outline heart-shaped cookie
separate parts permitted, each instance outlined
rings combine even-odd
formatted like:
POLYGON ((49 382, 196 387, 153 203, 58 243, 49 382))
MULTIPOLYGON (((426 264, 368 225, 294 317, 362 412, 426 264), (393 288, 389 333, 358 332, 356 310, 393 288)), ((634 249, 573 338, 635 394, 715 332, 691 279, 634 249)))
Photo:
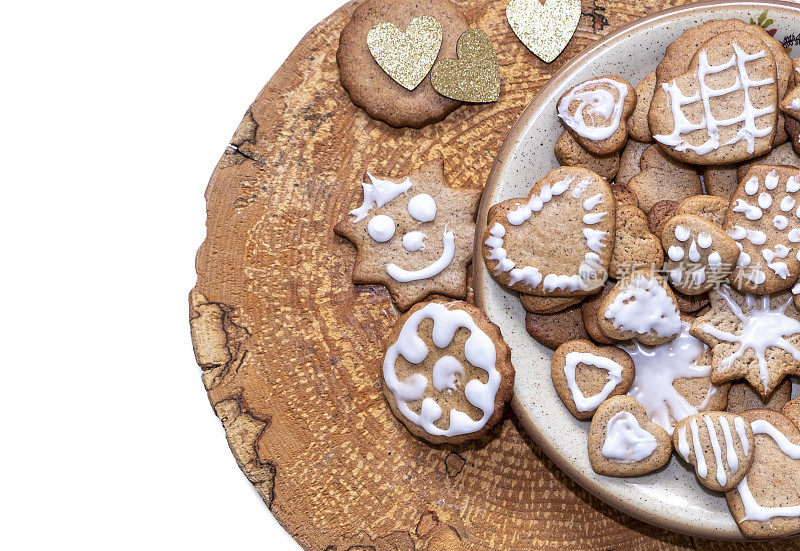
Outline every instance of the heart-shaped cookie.
POLYGON ((698 479, 704 486, 717 491, 727 491, 737 487, 746 475, 752 464, 754 457, 754 436, 750 424, 741 417, 730 413, 720 412, 698 413, 682 420, 677 424, 673 433, 673 443, 679 454, 686 462, 694 466, 698 479))
POLYGON ((800 533, 800 487, 797 483, 800 478, 800 430, 790 419, 778 412, 770 410, 748 410, 740 416, 751 424, 755 445, 753 465, 736 489, 726 493, 727 502, 733 516, 743 534, 749 538, 777 538, 800 533))
POLYGON ((489 213, 488 224, 483 237, 483 256, 490 273, 502 284, 522 292, 542 296, 581 296, 592 294, 604 283, 613 248, 615 229, 615 201, 610 188, 605 180, 593 172, 577 167, 562 167, 552 171, 534 185, 527 199, 511 199, 493 206, 489 213))
POLYGON ((592 420, 588 437, 588 447, 590 462, 594 471, 607 476, 624 477, 643 475, 657 470, 669 461, 672 449, 670 436, 663 428, 650 421, 642 405, 632 397, 622 395, 609 398, 598 408, 592 420))
POLYGON ((431 84, 438 93, 455 100, 473 103, 482 103, 498 101, 500 90, 499 67, 496 53, 489 37, 481 29, 469 29, 458 39, 457 50, 458 59, 443 59, 437 62, 431 73, 431 84))
POLYGON ((434 17, 422 16, 412 20, 405 31, 401 31, 396 25, 387 22, 381 23, 369 31, 367 38, 367 44, 370 52, 380 67, 396 82, 409 90, 414 90, 428 74, 433 66, 441 47, 443 35, 442 26, 434 17))
POLYGON ((506 13, 509 24, 517 36, 530 51, 547 63, 551 62, 561 53, 568 43, 576 30, 581 14, 581 0, 546 0, 545 4, 538 0, 511 0, 507 7, 506 13))

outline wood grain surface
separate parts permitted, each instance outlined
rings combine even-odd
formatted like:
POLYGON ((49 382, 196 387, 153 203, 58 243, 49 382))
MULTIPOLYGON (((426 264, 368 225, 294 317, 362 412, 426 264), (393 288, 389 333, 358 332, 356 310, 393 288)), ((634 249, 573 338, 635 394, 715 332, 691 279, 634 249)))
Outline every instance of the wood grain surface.
POLYGON ((212 407, 221 420, 237 462, 277 519, 303 548, 333 551, 525 549, 604 550, 694 549, 703 550, 800 549, 798 542, 752 545, 709 542, 663 531, 621 514, 588 494, 563 474, 533 445, 510 411, 492 433, 477 443, 456 449, 430 446, 415 438, 392 415, 382 396, 379 372, 385 338, 399 314, 384 288, 350 284, 354 248, 331 231, 335 223, 361 200, 360 180, 366 169, 381 175, 401 176, 429 160, 444 157, 446 177, 452 186, 482 187, 507 131, 542 84, 571 57, 611 30, 647 14, 682 3, 647 0, 584 0, 579 30, 563 54, 549 66, 536 58, 515 38, 505 18, 506 0, 456 0, 472 24, 488 32, 499 55, 502 89, 499 103, 462 107, 440 123, 418 130, 397 130, 370 119, 351 103, 339 82, 335 57, 339 32, 349 19, 354 5, 347 4, 316 27, 302 41, 250 107, 213 174, 207 190, 207 238, 197 254, 198 283, 190 296, 191 327, 196 356, 212 407))

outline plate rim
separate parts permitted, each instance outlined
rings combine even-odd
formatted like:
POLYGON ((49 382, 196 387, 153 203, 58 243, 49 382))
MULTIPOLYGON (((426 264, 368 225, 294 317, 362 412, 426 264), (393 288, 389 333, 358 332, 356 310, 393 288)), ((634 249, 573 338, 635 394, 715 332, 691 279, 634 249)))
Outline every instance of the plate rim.
MULTIPOLYGON (((531 120, 546 98, 561 81, 577 70, 599 51, 633 33, 646 30, 650 25, 665 19, 674 19, 712 7, 749 8, 756 6, 785 9, 800 13, 800 4, 786 0, 730 0, 724 1, 705 0, 698 2, 669 8, 632 21, 597 40, 562 66, 534 95, 508 133, 496 156, 482 195, 476 220, 476 232, 474 237, 472 274, 475 305, 485 310, 487 302, 486 289, 481 275, 486 268, 482 256, 482 238, 491 205, 490 199, 500 182, 502 172, 531 120)), ((732 541, 748 541, 740 532, 723 534, 713 530, 704 530, 702 524, 683 523, 677 520, 672 524, 662 523, 652 510, 643 510, 632 505, 612 491, 587 477, 565 457, 559 454, 554 447, 540 431, 515 394, 511 401, 511 406, 523 427, 537 445, 567 476, 592 495, 607 504, 632 517, 663 529, 704 538, 732 541)))

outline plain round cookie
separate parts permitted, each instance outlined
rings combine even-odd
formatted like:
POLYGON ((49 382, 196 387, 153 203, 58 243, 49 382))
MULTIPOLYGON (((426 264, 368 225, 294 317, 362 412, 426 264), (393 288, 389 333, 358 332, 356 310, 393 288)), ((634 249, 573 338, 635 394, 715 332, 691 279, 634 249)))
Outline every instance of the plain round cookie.
POLYGON ((429 74, 415 90, 409 91, 395 81, 380 67, 371 54, 367 45, 367 36, 370 30, 381 23, 388 22, 405 31, 412 20, 422 16, 432 16, 442 25, 443 39, 437 59, 457 58, 456 47, 458 38, 469 28, 466 18, 449 0, 397 0, 390 2, 379 0, 365 0, 354 12, 351 20, 341 32, 337 57, 341 82, 354 104, 361 108, 371 117, 382 121, 394 127, 409 127, 420 128, 443 119, 462 104, 437 93, 431 85, 429 74))
MULTIPOLYGON (((382 368, 382 376, 384 395, 393 413, 412 434, 434 444, 459 444, 479 438, 491 430, 501 419, 505 406, 513 395, 515 372, 510 356, 510 350, 497 326, 493 324, 481 309, 462 301, 435 300, 418 304, 397 320, 393 330, 386 340, 387 349, 382 368), (446 423, 437 423, 454 409, 466 413, 472 421, 477 421, 488 415, 467 399, 465 391, 475 380, 486 385, 492 380, 489 371, 473 363, 486 360, 492 356, 484 348, 487 341, 493 345, 494 368, 500 377, 491 413, 479 429, 452 436, 433 434, 407 416, 392 386, 419 383, 418 375, 425 377, 424 400, 405 401, 407 410, 416 416, 425 411, 427 399, 432 399, 442 411, 441 418, 432 420, 434 426, 445 431, 452 427, 453 419, 449 418, 446 423), (428 351, 422 356, 413 335, 420 339, 428 351), (407 356, 414 358, 415 354, 423 357, 418 363, 412 363, 407 356)), ((479 393, 482 387, 478 386, 472 394, 479 393)))

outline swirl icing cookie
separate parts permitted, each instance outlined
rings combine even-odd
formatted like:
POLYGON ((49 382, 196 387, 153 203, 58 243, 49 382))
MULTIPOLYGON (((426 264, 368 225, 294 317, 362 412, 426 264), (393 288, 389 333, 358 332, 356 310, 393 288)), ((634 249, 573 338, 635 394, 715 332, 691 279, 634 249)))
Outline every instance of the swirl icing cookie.
POLYGON ((587 150, 596 155, 607 155, 620 150, 625 146, 628 136, 627 121, 636 105, 636 92, 628 82, 618 76, 607 75, 585 81, 569 89, 557 102, 557 112, 559 117, 576 140, 587 150))
POLYGON ((717 225, 701 217, 689 214, 673 216, 664 226, 661 237, 664 250, 668 252, 665 267, 670 283, 676 290, 687 295, 698 295, 718 286, 726 280, 739 255, 739 251, 736 242, 717 225))
POLYGON ((418 304, 400 319, 387 340, 389 344, 384 358, 382 370, 385 396, 395 416, 415 435, 435 444, 446 443, 457 444, 480 437, 491 429, 501 418, 505 405, 513 394, 515 372, 510 360, 510 351, 499 330, 481 310, 465 302, 432 301, 418 304))
POLYGON ((352 211, 333 228, 337 234, 348 239, 356 246, 357 252, 352 281, 357 284, 382 284, 387 287, 396 305, 403 311, 428 295, 436 293, 457 298, 465 298, 467 290, 467 267, 472 259, 472 247, 475 224, 474 220, 481 194, 481 190, 449 188, 445 185, 442 160, 427 163, 404 179, 383 179, 368 173, 364 176, 362 205, 352 211))
POLYGON ((624 394, 629 390, 634 378, 634 365, 627 353, 616 347, 599 347, 586 340, 572 340, 558 347, 551 360, 551 374, 554 386, 559 396, 572 414, 577 418, 583 420, 591 418, 599 406, 609 397, 624 394))
POLYGON ((723 286, 710 292, 711 310, 693 321, 691 334, 702 340, 713 348, 712 368, 712 380, 717 383, 743 378, 763 397, 768 397, 788 374, 800 374, 800 311, 794 306, 790 292, 759 296, 742 294, 727 286, 723 286))
POLYGON ((619 281, 602 301, 598 310, 598 319, 599 327, 606 336, 619 341, 635 339, 643 344, 652 345, 662 344, 676 337, 681 329, 681 319, 674 293, 660 276, 643 272, 637 272, 623 280, 619 281))
POLYGON ((618 205, 616 216, 616 230, 614 250, 609 268, 609 275, 614 278, 621 279, 638 269, 659 270, 664 260, 660 239, 650 232, 645 214, 637 207, 629 205, 618 205))
POLYGON ((740 246, 741 251, 736 268, 730 276, 731 284, 739 289, 759 294, 772 293, 791 288, 800 274, 800 204, 800 169, 755 165, 747 172, 732 200, 725 218, 723 227, 740 246))
POLYGON ((511 199, 493 206, 489 211, 488 224, 482 239, 484 260, 489 271, 501 284, 521 292, 543 296, 565 297, 584 296, 596 292, 605 280, 613 249, 615 221, 615 202, 608 184, 603 178, 588 170, 575 167, 563 167, 552 171, 534 185, 527 199, 511 199))
POLYGON ((745 477, 753 462, 755 441, 750 423, 739 416, 722 412, 708 412, 694 415, 684 419, 677 424, 673 433, 673 445, 682 459, 693 466, 699 482, 712 490, 724 492, 736 488, 745 477))
POLYGON ((800 486, 796 483, 800 478, 800 430, 790 419, 778 412, 767 410, 750 410, 740 416, 751 425, 755 443, 753 464, 745 477, 735 489, 726 493, 726 499, 731 512, 741 531, 747 538, 777 538, 800 533, 800 486))
POLYGON ((554 152, 559 163, 563 166, 572 166, 585 168, 601 176, 610 182, 618 172, 620 164, 620 154, 616 152, 606 155, 595 155, 581 146, 569 132, 564 130, 557 141, 554 152))
POLYGON ((775 59, 763 40, 749 33, 726 32, 713 37, 703 44, 693 58, 688 70, 656 88, 649 115, 650 126, 655 140, 661 144, 670 155, 682 161, 697 164, 714 165, 740 162, 766 153, 771 147, 777 127, 777 104, 778 100, 777 73, 775 59))
POLYGON ((588 437, 588 448, 590 463, 594 471, 602 475, 618 477, 627 477, 643 475, 659 469, 669 461, 672 449, 670 436, 664 429, 650 421, 641 404, 629 396, 614 396, 601 404, 592 419, 588 437))

